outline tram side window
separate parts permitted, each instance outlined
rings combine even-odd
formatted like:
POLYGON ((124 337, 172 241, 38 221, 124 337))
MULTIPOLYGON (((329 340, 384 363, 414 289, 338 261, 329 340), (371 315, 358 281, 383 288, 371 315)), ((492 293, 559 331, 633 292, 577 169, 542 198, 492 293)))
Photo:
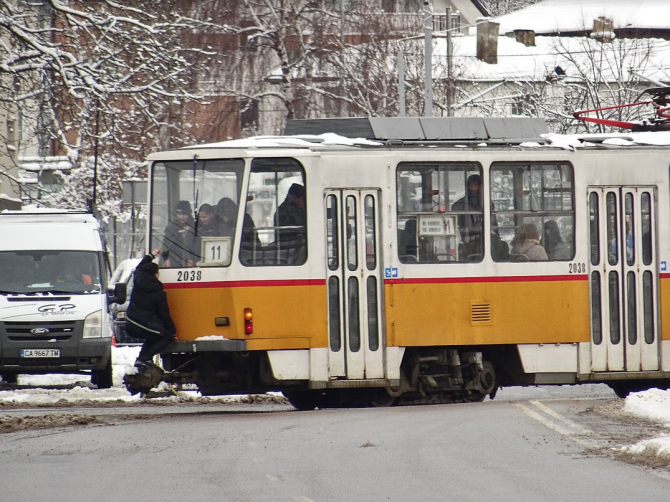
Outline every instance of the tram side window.
POLYGON ((297 160, 290 158, 260 158, 252 160, 239 256, 241 263, 246 266, 294 266, 303 265, 307 258, 307 233, 305 173, 302 166, 297 160))
POLYGON ((483 212, 481 204, 481 193, 482 170, 478 163, 401 163, 397 170, 397 246, 399 260, 403 263, 422 263, 479 262, 483 257, 483 212))
POLYGON ((228 266, 231 262, 231 255, 237 223, 238 207, 245 161, 238 159, 222 159, 218 160, 194 160, 158 162, 153 166, 151 184, 151 221, 150 250, 160 249, 159 264, 162 268, 178 268, 216 266, 228 266))
POLYGON ((574 258, 574 202, 572 168, 569 164, 547 163, 493 163, 490 170, 492 208, 491 221, 492 232, 499 234, 501 240, 510 246, 509 258, 492 253, 494 261, 566 261, 574 258))

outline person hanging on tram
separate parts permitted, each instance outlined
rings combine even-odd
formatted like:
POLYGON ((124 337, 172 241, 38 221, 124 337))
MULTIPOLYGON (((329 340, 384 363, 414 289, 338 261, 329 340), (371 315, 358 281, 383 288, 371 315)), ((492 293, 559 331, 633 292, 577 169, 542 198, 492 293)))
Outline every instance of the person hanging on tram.
POLYGON ((144 368, 153 365, 151 359, 175 340, 176 328, 171 316, 166 294, 159 278, 159 267, 154 261, 154 255, 150 254, 145 256, 135 269, 133 288, 129 304, 126 313, 126 328, 128 335, 145 340, 135 363, 136 368, 144 368))

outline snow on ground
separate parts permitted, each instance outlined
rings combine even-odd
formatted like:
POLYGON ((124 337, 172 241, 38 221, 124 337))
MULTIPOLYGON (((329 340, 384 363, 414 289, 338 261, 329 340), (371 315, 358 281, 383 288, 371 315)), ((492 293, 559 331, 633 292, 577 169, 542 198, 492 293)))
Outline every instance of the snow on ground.
MULTIPOLYGON (((96 389, 90 383, 90 376, 81 374, 75 374, 19 375, 18 386, 41 386, 45 388, 20 388, 12 390, 0 390, 0 409, 3 404, 25 404, 30 406, 51 405, 58 403, 74 403, 83 401, 100 403, 125 401, 130 402, 143 400, 139 394, 133 396, 126 389, 123 383, 123 377, 128 372, 135 372, 134 362, 140 350, 140 346, 123 346, 121 347, 112 347, 113 375, 114 386, 109 389, 96 389)), ((207 397, 209 401, 215 400, 223 402, 238 402, 248 400, 246 396, 223 396, 219 397, 207 397)), ((194 390, 181 390, 178 396, 159 399, 176 401, 181 397, 189 396, 195 398, 199 397, 200 393, 194 390)))
POLYGON ((632 394, 627 397, 624 406, 624 411, 642 417, 658 422, 669 428, 669 433, 654 438, 641 441, 633 445, 623 448, 624 452, 636 454, 643 454, 648 451, 655 452, 659 456, 670 459, 670 390, 650 389, 649 390, 632 394))
MULTIPOLYGON (((133 364, 139 352, 139 347, 133 346, 113 347, 113 376, 114 386, 109 389, 94 389, 86 375, 19 375, 18 386, 44 386, 44 388, 17 389, 0 391, 0 407, 4 404, 25 404, 30 406, 51 405, 58 403, 74 403, 82 401, 93 402, 130 401, 139 401, 143 399, 138 395, 132 396, 123 386, 123 377, 125 373, 135 371, 133 364)), ((648 439, 623 448, 622 451, 633 454, 647 454, 651 452, 670 458, 670 390, 651 389, 646 391, 631 394, 625 400, 624 411, 633 415, 649 419, 668 426, 668 433, 652 439, 648 439)), ((248 400, 248 396, 222 396, 218 398, 210 398, 232 403, 248 400)), ((182 398, 186 395, 191 395, 195 398, 199 397, 199 392, 193 391, 179 391, 182 398)), ((160 399, 177 401, 180 397, 174 396, 160 399)))

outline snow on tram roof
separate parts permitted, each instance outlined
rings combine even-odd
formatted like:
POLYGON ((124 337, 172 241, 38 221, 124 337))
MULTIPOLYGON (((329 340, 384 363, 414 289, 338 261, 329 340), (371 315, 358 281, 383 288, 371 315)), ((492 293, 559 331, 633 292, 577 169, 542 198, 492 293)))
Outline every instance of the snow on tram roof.
POLYGON ((323 133, 325 134, 313 135, 277 136, 258 136, 242 139, 232 140, 216 143, 196 145, 183 148, 186 149, 201 148, 210 148, 214 149, 223 148, 249 149, 262 148, 311 148, 315 146, 382 146, 383 142, 370 140, 363 138, 349 138, 332 133, 323 133))
POLYGON ((542 139, 548 143, 547 145, 531 142, 523 143, 518 146, 525 147, 540 147, 547 146, 573 150, 576 148, 581 148, 598 145, 611 146, 670 146, 670 131, 655 131, 653 132, 604 133, 598 134, 572 134, 568 135, 551 133, 542 135, 542 139))
POLYGON ((425 148, 426 147, 479 148, 486 147, 536 149, 557 148, 567 150, 572 150, 593 147, 670 147, 670 131, 655 131, 653 132, 636 132, 585 134, 560 134, 550 133, 538 134, 537 139, 519 140, 465 138, 448 140, 432 139, 394 140, 355 138, 349 138, 335 133, 309 134, 301 134, 286 136, 258 136, 242 139, 207 144, 193 145, 174 151, 158 152, 150 155, 147 160, 151 161, 173 157, 191 156, 193 150, 217 150, 228 149, 247 150, 292 149, 317 150, 341 147, 425 148))

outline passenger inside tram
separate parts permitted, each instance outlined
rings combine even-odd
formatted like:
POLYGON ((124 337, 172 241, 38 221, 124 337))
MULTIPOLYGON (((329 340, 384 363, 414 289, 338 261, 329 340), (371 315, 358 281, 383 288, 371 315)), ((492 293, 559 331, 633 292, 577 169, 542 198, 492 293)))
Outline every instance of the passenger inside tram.
POLYGON ((182 200, 177 203, 173 215, 173 217, 165 229, 161 256, 163 260, 163 267, 167 268, 192 267, 195 263, 194 257, 195 235, 195 222, 193 217, 190 203, 186 200, 182 200))
POLYGON ((514 238, 512 241, 512 246, 511 257, 512 261, 537 261, 548 260, 547 254, 544 248, 540 243, 539 233, 536 226, 530 223, 524 223, 518 227, 514 238))
MULTIPOLYGON (((236 222, 238 215, 238 205, 228 197, 224 197, 217 203, 217 213, 221 219, 222 229, 221 235, 225 236, 234 237, 236 226, 236 222)), ((261 248, 261 243, 251 215, 245 212, 243 216, 242 239, 242 244, 250 244, 257 248, 261 248)))
POLYGON ((547 254, 549 260, 566 260, 570 259, 572 254, 568 245, 563 240, 557 223, 553 220, 547 220, 544 224, 544 228, 543 237, 541 242, 547 254))
POLYGON ((458 216, 458 227, 461 239, 459 255, 463 257, 468 261, 478 261, 482 258, 483 248, 482 242, 483 224, 481 209, 481 178, 477 173, 468 177, 466 192, 463 197, 455 202, 450 209, 453 211, 471 211, 471 214, 462 214, 458 216))
POLYGON ((275 226, 299 226, 304 227, 306 223, 305 194, 305 189, 303 185, 293 183, 289 189, 285 199, 277 209, 275 215, 275 226))
POLYGON ((196 235, 199 237, 222 236, 223 227, 221 219, 212 205, 205 203, 200 206, 197 217, 197 222, 196 235))

